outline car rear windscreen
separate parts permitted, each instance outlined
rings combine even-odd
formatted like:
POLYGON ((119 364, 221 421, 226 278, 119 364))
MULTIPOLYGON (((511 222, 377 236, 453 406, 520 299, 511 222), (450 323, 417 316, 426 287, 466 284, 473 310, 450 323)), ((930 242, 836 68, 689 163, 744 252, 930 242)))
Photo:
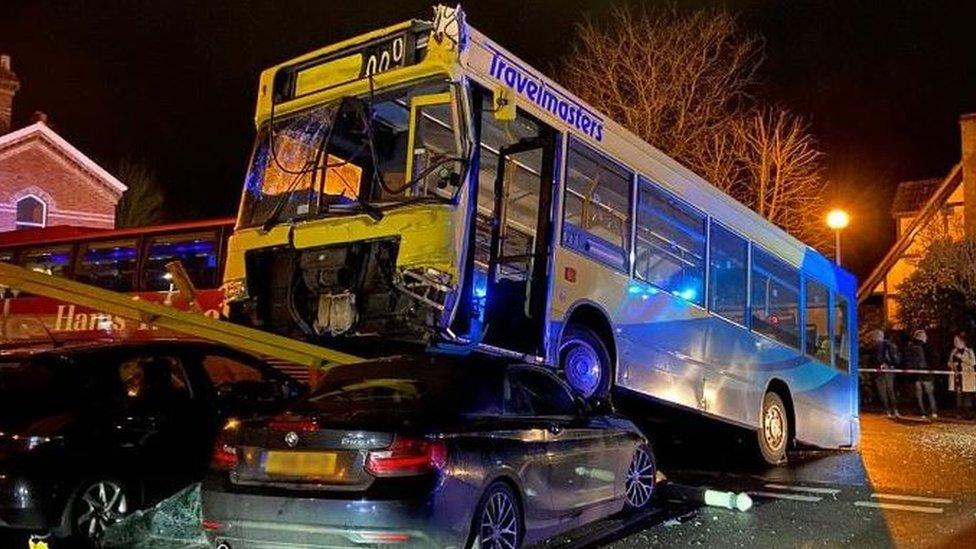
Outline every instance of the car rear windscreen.
POLYGON ((484 412, 491 404, 491 390, 480 376, 464 376, 460 371, 439 367, 417 367, 413 365, 375 364, 343 366, 326 375, 317 389, 295 406, 295 411, 314 414, 336 421, 348 422, 359 419, 373 424, 378 420, 393 418, 404 419, 408 417, 447 420, 463 415, 484 412))

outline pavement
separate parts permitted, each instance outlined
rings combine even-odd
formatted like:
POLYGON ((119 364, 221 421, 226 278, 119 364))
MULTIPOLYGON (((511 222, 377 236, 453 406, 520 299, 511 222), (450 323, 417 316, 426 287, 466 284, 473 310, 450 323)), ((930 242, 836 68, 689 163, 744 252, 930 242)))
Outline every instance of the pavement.
MULTIPOLYGON (((815 547, 916 548, 976 547, 976 423, 952 420, 929 421, 911 417, 894 420, 875 414, 864 414, 861 419, 862 439, 858 450, 834 452, 805 450, 792 453, 789 464, 773 468, 756 465, 748 456, 742 433, 699 426, 682 434, 654 434, 660 466, 671 482, 751 494, 755 503, 753 510, 741 512, 664 499, 648 514, 636 517, 614 517, 544 544, 545 549, 679 547, 811 548, 815 547)), ((198 547, 157 539, 151 546, 159 549, 198 547)), ((0 548, 26 547, 26 543, 0 537, 0 548)))

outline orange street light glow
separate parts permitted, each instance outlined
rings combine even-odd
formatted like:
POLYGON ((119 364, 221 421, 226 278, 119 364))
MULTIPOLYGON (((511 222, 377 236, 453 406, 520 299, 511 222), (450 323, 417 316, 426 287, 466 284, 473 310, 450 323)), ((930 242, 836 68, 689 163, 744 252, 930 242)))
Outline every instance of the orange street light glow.
POLYGON ((829 228, 836 230, 840 230, 846 228, 850 221, 849 215, 846 211, 839 209, 834 209, 828 213, 826 220, 829 228))

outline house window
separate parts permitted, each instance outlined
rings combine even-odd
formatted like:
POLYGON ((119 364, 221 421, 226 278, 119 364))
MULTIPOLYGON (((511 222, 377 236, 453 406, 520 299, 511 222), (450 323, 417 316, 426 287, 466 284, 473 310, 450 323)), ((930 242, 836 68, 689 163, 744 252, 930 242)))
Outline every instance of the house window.
POLYGON ((28 195, 19 199, 16 204, 16 228, 20 229, 42 227, 46 226, 47 205, 40 199, 32 195, 28 195))

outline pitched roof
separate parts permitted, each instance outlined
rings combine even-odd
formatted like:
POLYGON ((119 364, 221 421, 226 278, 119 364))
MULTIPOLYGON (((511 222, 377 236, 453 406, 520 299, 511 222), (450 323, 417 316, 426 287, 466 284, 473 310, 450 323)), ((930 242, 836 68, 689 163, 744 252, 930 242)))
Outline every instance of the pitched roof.
POLYGON ((961 163, 954 166, 947 176, 943 179, 917 212, 917 214, 881 261, 864 281, 858 289, 857 297, 859 303, 868 298, 877 286, 898 260, 908 249, 914 239, 931 218, 939 212, 943 205, 962 182, 962 167, 961 163))
POLYGON ((127 190, 127 186, 105 170, 91 159, 69 143, 43 122, 37 122, 33 124, 12 132, 0 136, 0 150, 37 136, 42 138, 83 169, 100 181, 111 190, 120 195, 127 190))
POLYGON ((929 199, 939 188, 944 179, 941 178, 931 178, 919 180, 899 182, 893 201, 891 208, 891 212, 893 216, 897 217, 916 214, 922 209, 929 199))

